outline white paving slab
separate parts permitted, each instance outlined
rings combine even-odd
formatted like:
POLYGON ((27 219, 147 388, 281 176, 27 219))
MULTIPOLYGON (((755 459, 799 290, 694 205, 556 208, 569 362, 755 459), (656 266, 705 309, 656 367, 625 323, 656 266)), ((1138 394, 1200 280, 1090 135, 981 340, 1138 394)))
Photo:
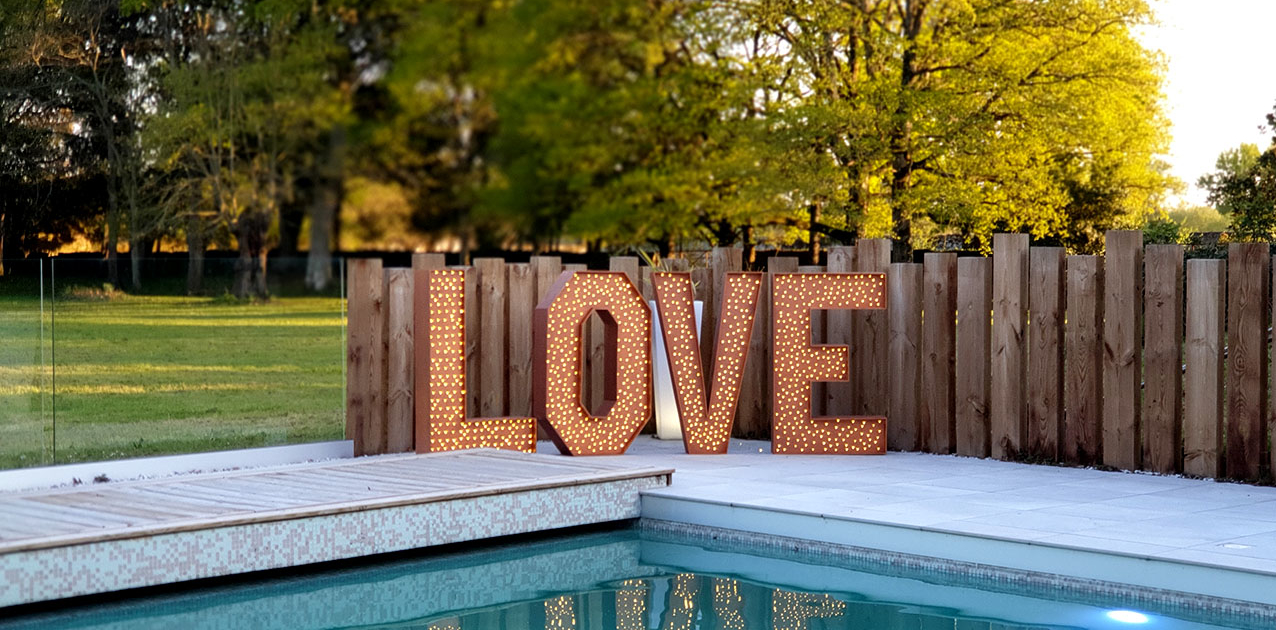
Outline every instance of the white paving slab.
POLYGON ((950 456, 893 452, 883 456, 772 456, 767 442, 733 440, 726 456, 691 456, 683 453, 681 443, 641 436, 621 460, 676 469, 672 485, 643 492, 643 517, 799 537, 1033 570, 1040 570, 1276 604, 1276 488, 1156 475, 1034 465, 950 456))

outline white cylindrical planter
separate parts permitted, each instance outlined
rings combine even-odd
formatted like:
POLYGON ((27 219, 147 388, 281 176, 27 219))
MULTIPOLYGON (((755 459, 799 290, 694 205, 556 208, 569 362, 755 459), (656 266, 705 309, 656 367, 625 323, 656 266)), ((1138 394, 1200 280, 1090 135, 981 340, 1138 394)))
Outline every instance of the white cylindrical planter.
MULTIPOLYGON (((654 412, 655 416, 657 438, 669 440, 682 440, 682 433, 674 388, 658 314, 655 301, 650 301, 652 313, 652 344, 654 412)), ((703 301, 696 300, 694 304, 695 324, 698 338, 702 333, 703 301)))

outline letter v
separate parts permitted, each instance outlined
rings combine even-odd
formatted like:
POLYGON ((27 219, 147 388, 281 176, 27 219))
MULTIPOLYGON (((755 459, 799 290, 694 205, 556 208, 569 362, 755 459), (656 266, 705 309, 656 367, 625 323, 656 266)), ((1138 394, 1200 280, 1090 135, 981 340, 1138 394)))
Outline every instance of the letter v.
POLYGON ((712 377, 707 395, 698 332, 695 328, 692 281, 689 273, 653 273, 657 306, 678 408, 685 450, 690 454, 726 454, 731 434, 757 309, 763 274, 756 272, 726 274, 711 365, 712 377))

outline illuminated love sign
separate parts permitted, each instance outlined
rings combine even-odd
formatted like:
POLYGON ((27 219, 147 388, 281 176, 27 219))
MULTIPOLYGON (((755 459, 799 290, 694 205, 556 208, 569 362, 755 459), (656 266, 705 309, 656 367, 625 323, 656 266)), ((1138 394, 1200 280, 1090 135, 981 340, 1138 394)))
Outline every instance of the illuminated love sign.
MULTIPOLYGON (((428 278, 429 417, 417 419, 417 452, 485 447, 534 451, 537 420, 562 453, 572 455, 620 454, 626 450, 652 415, 651 311, 626 274, 619 272, 564 272, 534 310, 533 407, 536 418, 465 419, 465 270, 432 270, 428 278), (581 401, 583 327, 595 313, 605 326, 603 403, 595 416, 581 401)), ((885 309, 885 274, 790 273, 774 275, 771 299, 774 324, 772 390, 773 399, 772 446, 773 453, 882 454, 886 448, 886 417, 811 417, 812 382, 848 379, 848 347, 812 344, 811 312, 820 309, 885 309)), ((761 273, 729 273, 725 279, 710 379, 706 384, 693 307, 693 286, 688 273, 657 273, 652 275, 687 453, 726 453, 763 282, 761 273)))
POLYGON ((651 417, 651 312, 642 297, 624 272, 563 272, 535 310, 533 366, 534 377, 533 408, 541 424, 562 453, 571 455, 622 454, 651 417), (603 408, 599 416, 592 415, 581 402, 583 327, 590 315, 598 314, 606 329, 603 408))
POLYGON ((535 418, 510 418, 466 419, 466 378, 465 338, 466 334, 464 310, 465 288, 465 270, 430 270, 428 277, 428 318, 429 328, 424 350, 428 353, 429 378, 428 399, 428 417, 416 422, 416 452, 421 453, 487 447, 534 452, 536 447, 535 418))
POLYGON ((840 345, 812 346, 811 311, 817 309, 883 309, 885 283, 883 274, 822 273, 818 274, 787 273, 774 275, 772 304, 774 320, 772 390, 773 394, 772 453, 881 454, 886 451, 886 417, 811 417, 812 382, 846 380, 849 376, 849 347, 840 345))

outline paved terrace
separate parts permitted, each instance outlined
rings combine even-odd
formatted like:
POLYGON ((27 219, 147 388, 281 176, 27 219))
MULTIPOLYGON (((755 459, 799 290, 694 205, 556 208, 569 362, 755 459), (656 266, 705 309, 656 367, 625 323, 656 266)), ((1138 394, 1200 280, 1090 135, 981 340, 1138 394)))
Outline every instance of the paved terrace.
POLYGON ((676 469, 673 485, 643 491, 642 517, 885 550, 1276 604, 1276 488, 1153 475, 1023 464, 949 456, 893 452, 883 456, 776 456, 769 453, 769 443, 733 440, 725 456, 687 456, 679 443, 641 436, 624 457, 598 459, 676 469))

